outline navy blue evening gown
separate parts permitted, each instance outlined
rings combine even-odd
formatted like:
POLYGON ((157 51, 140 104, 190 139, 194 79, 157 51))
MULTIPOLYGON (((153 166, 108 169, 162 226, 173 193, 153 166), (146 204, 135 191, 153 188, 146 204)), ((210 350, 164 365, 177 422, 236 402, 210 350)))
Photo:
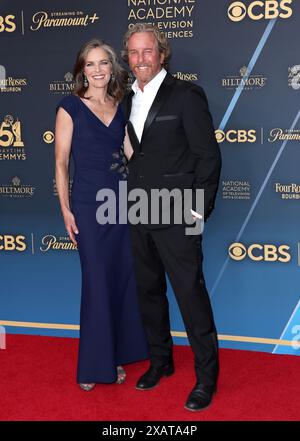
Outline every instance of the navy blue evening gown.
POLYGON ((69 113, 73 121, 73 132, 71 152, 75 163, 71 201, 71 207, 79 232, 77 240, 82 272, 82 287, 80 321, 80 334, 77 377, 78 383, 108 383, 115 382, 117 378, 116 366, 147 358, 148 350, 139 312, 130 241, 129 226, 124 224, 110 224, 100 225, 96 219, 96 211, 101 203, 96 201, 96 192, 102 188, 113 189, 118 196, 119 181, 128 179, 123 169, 120 148, 123 142, 125 129, 125 120, 120 105, 111 123, 108 127, 88 108, 78 96, 68 95, 60 101, 57 108, 62 107, 69 113))

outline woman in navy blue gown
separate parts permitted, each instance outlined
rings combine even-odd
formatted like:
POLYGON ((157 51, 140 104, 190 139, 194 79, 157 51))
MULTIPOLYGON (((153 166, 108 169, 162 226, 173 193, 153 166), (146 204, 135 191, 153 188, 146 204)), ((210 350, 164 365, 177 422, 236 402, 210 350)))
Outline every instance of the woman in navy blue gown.
POLYGON ((124 382, 126 375, 122 365, 147 358, 147 347, 137 303, 137 295, 133 268, 128 224, 101 224, 97 222, 96 212, 100 204, 96 200, 97 191, 106 188, 114 190, 118 207, 118 190, 120 181, 125 181, 127 177, 121 148, 125 132, 125 120, 119 104, 125 91, 127 78, 127 73, 118 63, 114 50, 100 40, 91 40, 79 51, 74 69, 75 85, 74 94, 64 97, 58 104, 55 133, 56 145, 56 184, 65 225, 71 240, 78 246, 82 273, 82 287, 77 381, 83 390, 90 390, 98 383, 124 382), (69 179, 68 170, 70 153, 75 163, 71 201, 69 202, 69 179))

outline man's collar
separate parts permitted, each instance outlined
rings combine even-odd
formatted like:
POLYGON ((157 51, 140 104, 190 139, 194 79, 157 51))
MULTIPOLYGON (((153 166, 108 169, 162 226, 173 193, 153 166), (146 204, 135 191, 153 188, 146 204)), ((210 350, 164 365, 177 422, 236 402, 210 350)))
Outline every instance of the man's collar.
MULTIPOLYGON (((157 90, 165 78, 166 74, 167 76, 167 72, 163 67, 152 80, 144 86, 144 91, 153 90, 157 90)), ((135 94, 140 90, 137 80, 136 79, 132 85, 132 89, 135 94)))

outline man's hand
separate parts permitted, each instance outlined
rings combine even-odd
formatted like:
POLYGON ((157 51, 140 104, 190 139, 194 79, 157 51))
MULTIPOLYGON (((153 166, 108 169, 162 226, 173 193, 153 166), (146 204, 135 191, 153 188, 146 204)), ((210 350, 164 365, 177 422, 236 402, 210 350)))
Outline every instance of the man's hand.
POLYGON ((203 219, 203 216, 200 214, 191 209, 191 213, 194 220, 196 221, 198 219, 203 219))

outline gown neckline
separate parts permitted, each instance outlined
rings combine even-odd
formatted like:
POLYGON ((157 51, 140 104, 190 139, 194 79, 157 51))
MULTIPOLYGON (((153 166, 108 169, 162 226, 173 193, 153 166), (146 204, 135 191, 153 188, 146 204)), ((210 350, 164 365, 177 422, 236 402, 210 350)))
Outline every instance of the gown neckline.
POLYGON ((118 112, 119 106, 118 104, 116 110, 116 111, 112 119, 109 124, 110 125, 107 125, 91 110, 82 100, 79 96, 75 95, 76 96, 77 96, 79 100, 86 109, 98 120, 101 124, 107 128, 110 128, 116 117, 118 112))

